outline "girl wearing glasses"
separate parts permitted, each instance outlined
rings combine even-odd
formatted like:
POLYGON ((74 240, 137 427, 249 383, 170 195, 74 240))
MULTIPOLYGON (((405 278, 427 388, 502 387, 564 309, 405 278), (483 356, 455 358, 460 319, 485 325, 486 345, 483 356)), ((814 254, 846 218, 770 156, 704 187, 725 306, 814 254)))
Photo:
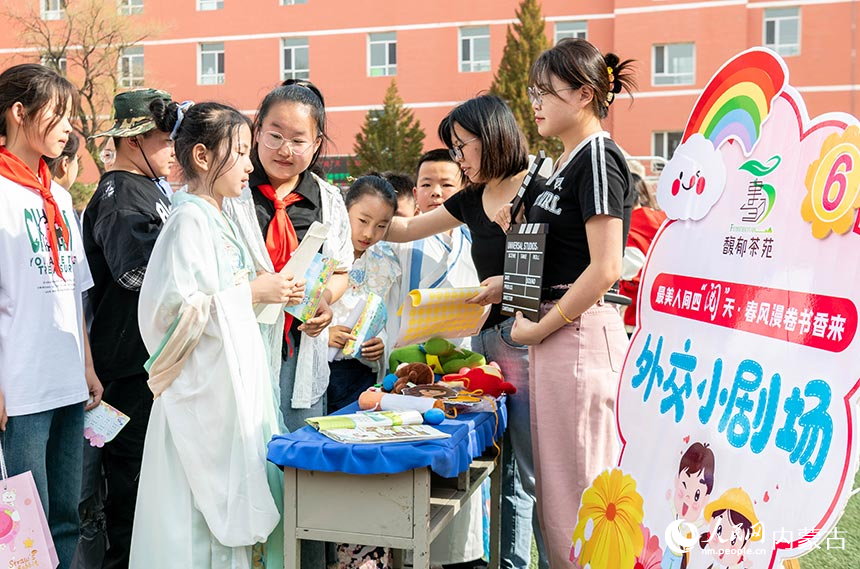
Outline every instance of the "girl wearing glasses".
MULTIPOLYGON (((507 401, 509 421, 504 441, 517 461, 503 466, 502 557, 516 567, 529 566, 534 498, 534 478, 530 433, 527 347, 511 339, 512 318, 501 314, 502 281, 506 241, 505 232, 492 220, 495 213, 514 198, 527 171, 529 160, 526 142, 509 107, 497 96, 485 95, 468 100, 451 111, 439 124, 438 134, 470 183, 469 187, 455 194, 431 212, 411 218, 394 217, 387 238, 395 243, 422 239, 466 223, 472 235, 471 255, 484 291, 467 302, 493 306, 480 334, 472 338, 472 349, 499 363, 506 380, 516 385, 517 393, 507 401), (514 468, 518 469, 520 486, 514 475, 514 468)), ((540 550, 543 543, 537 535, 540 550)))
POLYGON ((255 167, 249 181, 257 217, 274 270, 280 272, 314 220, 329 225, 329 233, 321 251, 323 255, 338 260, 336 274, 332 277, 316 315, 303 324, 288 315, 285 327, 279 387, 281 406, 287 428, 293 430, 304 426, 304 418, 325 414, 324 399, 329 377, 327 328, 332 318, 331 305, 343 294, 347 285, 347 274, 353 255, 347 212, 339 190, 311 172, 321 152, 325 135, 325 113, 322 95, 314 85, 304 80, 277 87, 264 98, 257 113, 253 128, 254 138, 251 157, 255 167))
POLYGON ((560 138, 565 148, 551 177, 532 185, 524 199, 527 221, 549 224, 543 279, 541 319, 534 323, 517 314, 511 336, 514 340, 529 345, 532 433, 538 492, 536 505, 552 568, 573 567, 569 553, 582 492, 599 472, 612 465, 617 453, 614 407, 618 378, 628 340, 617 308, 603 303, 603 295, 620 278, 622 258, 635 193, 624 155, 601 125, 616 94, 635 86, 628 61, 621 62, 613 53, 605 56, 587 41, 567 38, 539 56, 531 69, 529 94, 540 135, 560 138))

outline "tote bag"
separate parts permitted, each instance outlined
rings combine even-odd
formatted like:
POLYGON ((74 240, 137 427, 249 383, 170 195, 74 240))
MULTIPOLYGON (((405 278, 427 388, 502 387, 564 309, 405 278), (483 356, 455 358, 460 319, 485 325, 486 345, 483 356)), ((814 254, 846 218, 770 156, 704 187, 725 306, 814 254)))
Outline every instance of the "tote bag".
POLYGON ((7 473, 2 447, 0 447, 0 474, 3 478, 0 482, 0 568, 28 569, 57 568, 59 561, 41 501, 31 471, 9 477, 7 473))

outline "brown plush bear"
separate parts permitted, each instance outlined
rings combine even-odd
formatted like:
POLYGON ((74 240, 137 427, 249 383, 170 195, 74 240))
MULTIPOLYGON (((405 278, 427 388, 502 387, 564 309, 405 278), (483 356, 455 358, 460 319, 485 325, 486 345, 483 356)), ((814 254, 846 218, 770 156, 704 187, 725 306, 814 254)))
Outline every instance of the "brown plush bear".
POLYGON ((410 383, 414 385, 432 384, 434 381, 434 375, 431 367, 425 363, 408 363, 400 366, 395 372, 397 379, 391 391, 393 393, 402 394, 403 389, 408 388, 410 383))

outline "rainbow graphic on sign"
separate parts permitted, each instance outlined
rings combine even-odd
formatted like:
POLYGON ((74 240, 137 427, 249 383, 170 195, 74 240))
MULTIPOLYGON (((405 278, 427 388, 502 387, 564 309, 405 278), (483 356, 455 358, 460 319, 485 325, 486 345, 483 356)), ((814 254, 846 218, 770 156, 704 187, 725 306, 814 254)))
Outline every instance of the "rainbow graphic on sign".
POLYGON ((784 63, 775 53, 763 48, 754 48, 743 53, 729 61, 714 75, 697 101, 684 132, 682 143, 696 133, 701 134, 717 148, 726 140, 735 139, 741 144, 745 155, 749 156, 760 136, 762 124, 770 112, 772 103, 780 94, 787 82, 788 71, 784 63))

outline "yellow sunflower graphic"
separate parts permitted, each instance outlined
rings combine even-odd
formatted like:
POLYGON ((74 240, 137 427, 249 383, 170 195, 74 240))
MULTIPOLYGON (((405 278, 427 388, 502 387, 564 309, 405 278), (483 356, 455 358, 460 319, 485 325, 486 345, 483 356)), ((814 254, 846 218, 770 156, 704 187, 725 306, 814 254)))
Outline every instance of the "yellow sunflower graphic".
POLYGON ((638 554, 642 551, 644 543, 641 526, 644 515, 642 496, 636 491, 636 482, 631 475, 624 474, 622 470, 616 468, 602 472, 583 494, 576 527, 573 534, 573 543, 570 558, 582 567, 587 565, 592 569, 632 569, 638 554))
POLYGON ((819 158, 811 163, 807 171, 805 182, 808 193, 804 198, 801 207, 801 217, 812 225, 812 233, 815 238, 822 239, 828 236, 832 231, 838 234, 844 234, 852 227, 857 209, 860 205, 860 128, 851 125, 842 133, 834 133, 827 137, 822 145, 819 158))

